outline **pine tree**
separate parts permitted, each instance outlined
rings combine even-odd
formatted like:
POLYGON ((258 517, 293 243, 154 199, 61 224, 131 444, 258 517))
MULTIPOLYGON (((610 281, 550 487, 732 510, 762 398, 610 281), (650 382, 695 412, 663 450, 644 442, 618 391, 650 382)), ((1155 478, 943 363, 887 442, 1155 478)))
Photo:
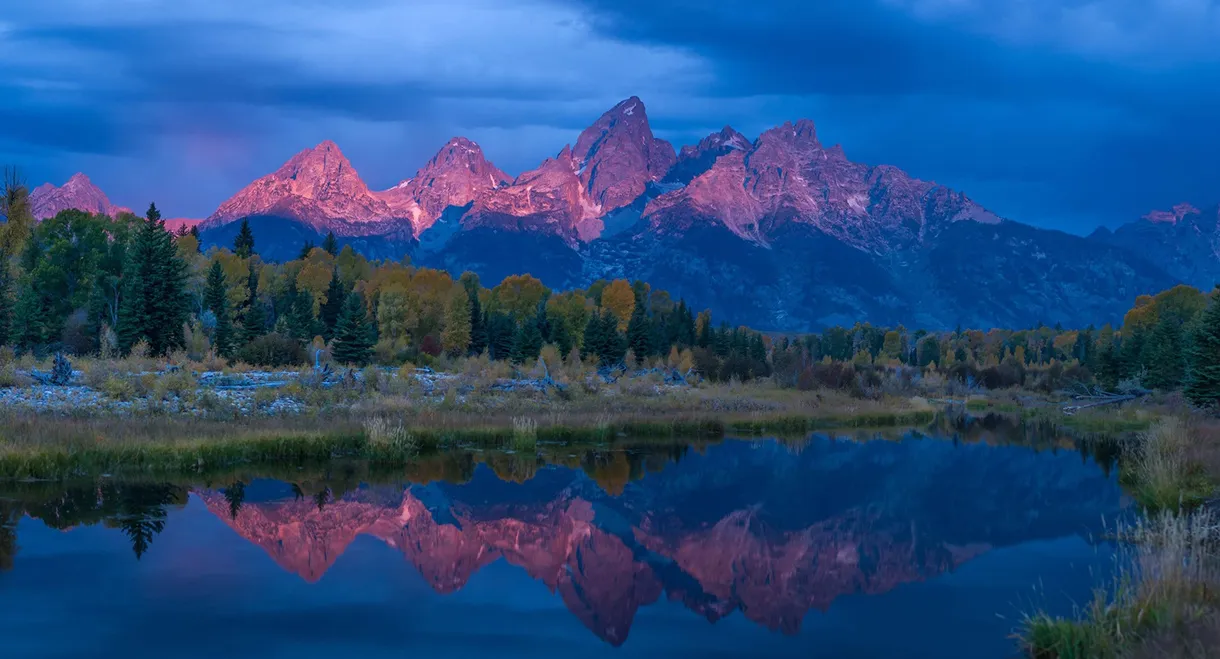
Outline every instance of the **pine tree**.
POLYGON ((323 338, 329 341, 334 335, 338 321, 347 298, 347 291, 339 275, 339 268, 334 267, 327 292, 326 302, 322 304, 319 313, 319 319, 323 326, 323 338))
POLYGON ((1215 408, 1220 402, 1220 303, 1213 299, 1194 327, 1189 344, 1186 357, 1187 370, 1185 396, 1194 404, 1201 407, 1215 408))
POLYGON ((515 363, 520 364, 537 360, 543 344, 543 337, 535 317, 523 320, 516 334, 511 353, 511 360, 515 363))
POLYGON ((603 351, 601 357, 602 363, 612 365, 621 364, 625 357, 627 349, 627 342, 623 333, 619 331, 620 322, 613 312, 605 312, 602 316, 602 325, 601 332, 603 339, 603 351))
POLYGON ((9 268, 6 260, 0 258, 0 346, 7 345, 10 341, 10 336, 12 320, 13 299, 11 290, 9 268))
POLYGON ((302 246, 298 258, 302 260, 307 258, 311 251, 316 247, 312 241, 306 240, 302 246))
POLYGON ((605 338, 603 334, 603 324, 601 321, 600 314, 596 312, 590 315, 584 331, 581 347, 582 358, 587 358, 594 355, 600 359, 605 349, 605 338))
POLYGON ((239 231, 234 241, 234 252, 239 258, 248 259, 254 254, 255 242, 253 234, 247 219, 243 219, 239 231))
POLYGON ((337 256, 339 251, 337 240, 333 232, 329 232, 324 239, 322 245, 323 250, 330 254, 332 256, 337 256))
POLYGON ((643 306, 637 304, 628 323, 626 338, 628 345, 637 359, 642 359, 653 355, 656 351, 653 346, 652 325, 643 306))
POLYGON ((245 345, 266 333, 267 318, 266 311, 258 293, 259 274, 257 269, 252 265, 247 283, 248 292, 246 308, 242 318, 241 329, 239 336, 239 344, 245 345))
POLYGON ((370 361, 373 342, 372 329, 368 321, 364 301, 358 293, 352 293, 345 303, 336 328, 333 350, 333 355, 336 361, 345 364, 364 365, 370 361))
POLYGON ((551 322, 551 332, 550 341, 555 345, 561 356, 566 355, 572 350, 574 343, 572 334, 566 323, 561 320, 556 319, 551 322))
POLYGON ((216 260, 212 264, 208 274, 205 287, 204 302, 205 308, 211 311, 217 320, 214 335, 214 346, 220 355, 227 357, 232 354, 234 347, 232 318, 224 278, 224 273, 220 261, 216 260))
POLYGON ((1145 345, 1146 356, 1144 361, 1148 366, 1147 385, 1153 388, 1167 390, 1176 388, 1182 381, 1185 369, 1185 361, 1183 355, 1183 335, 1181 323, 1174 313, 1163 313, 1145 345))
POLYGON ((126 353, 137 341, 146 340, 153 355, 162 355, 183 344, 183 327, 188 317, 186 286, 186 264, 179 256, 171 233, 167 231, 156 207, 152 204, 128 251, 123 270, 123 291, 120 305, 118 334, 120 348, 126 353))
POLYGON ((469 353, 477 355, 488 349, 489 338, 485 315, 482 310, 478 292, 478 284, 476 279, 473 288, 467 287, 468 304, 471 323, 471 331, 469 345, 469 353))
POLYGON ((314 337, 315 321, 313 310, 313 303, 308 292, 300 291, 296 286, 295 281, 291 281, 284 298, 284 311, 281 319, 284 324, 284 331, 287 335, 300 341, 308 341, 314 337))
POLYGON ((485 325, 487 329, 488 341, 488 351, 492 360, 504 360, 510 358, 516 335, 517 328, 511 317, 506 314, 496 311, 488 311, 485 316, 485 325))

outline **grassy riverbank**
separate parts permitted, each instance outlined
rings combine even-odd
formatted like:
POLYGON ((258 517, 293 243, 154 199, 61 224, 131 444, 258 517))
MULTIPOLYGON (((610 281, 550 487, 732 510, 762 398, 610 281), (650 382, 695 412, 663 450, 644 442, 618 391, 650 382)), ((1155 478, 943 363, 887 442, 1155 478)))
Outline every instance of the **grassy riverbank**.
POLYGON ((863 401, 828 393, 806 393, 762 387, 722 386, 654 393, 623 392, 608 396, 574 396, 562 399, 536 391, 435 399, 368 392, 343 404, 329 404, 304 414, 272 416, 140 414, 131 416, 0 413, 0 479, 63 479, 104 474, 152 472, 185 473, 233 465, 306 462, 346 457, 390 464, 405 463, 424 453, 458 446, 536 450, 537 445, 601 444, 625 438, 703 438, 801 435, 820 429, 927 425, 935 418, 935 410, 920 399, 891 398, 863 401))
POLYGON ((1120 551, 1112 586, 1098 591, 1094 600, 1071 619, 1055 618, 1039 612, 1027 619, 1020 637, 1029 655, 1037 659, 1112 659, 1154 657, 1190 659, 1210 657, 1220 636, 1220 522, 1213 507, 1220 476, 1220 434, 1214 421, 1170 416, 1158 421, 1126 450, 1120 479, 1149 516, 1129 525, 1119 527, 1114 535, 1120 551))

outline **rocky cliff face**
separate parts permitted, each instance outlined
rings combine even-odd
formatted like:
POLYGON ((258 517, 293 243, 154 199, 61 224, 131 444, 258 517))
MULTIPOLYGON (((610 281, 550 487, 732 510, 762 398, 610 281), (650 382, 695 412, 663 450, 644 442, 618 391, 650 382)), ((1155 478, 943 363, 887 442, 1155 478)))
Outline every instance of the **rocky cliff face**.
POLYGON ((101 190, 83 173, 76 173, 60 188, 46 182, 30 192, 30 203, 34 217, 39 220, 50 218, 64 210, 75 209, 95 214, 103 214, 113 217, 120 213, 132 213, 131 209, 112 204, 106 194, 101 190))

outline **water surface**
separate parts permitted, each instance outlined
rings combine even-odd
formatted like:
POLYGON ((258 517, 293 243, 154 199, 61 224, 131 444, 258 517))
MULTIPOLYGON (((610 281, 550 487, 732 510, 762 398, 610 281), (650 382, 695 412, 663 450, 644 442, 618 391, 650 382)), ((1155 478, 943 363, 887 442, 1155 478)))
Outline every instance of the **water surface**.
POLYGON ((1038 605, 1066 614, 1111 572, 1109 552, 1091 540, 1124 506, 1114 476, 1097 461, 1076 451, 998 442, 955 441, 912 434, 867 442, 819 435, 800 443, 730 441, 690 447, 546 451, 550 459, 466 451, 440 456, 398 474, 370 473, 359 465, 216 476, 198 481, 0 485, 0 635, 4 657, 399 657, 419 652, 459 657, 901 657, 937 659, 1011 657, 1020 613, 1038 605))

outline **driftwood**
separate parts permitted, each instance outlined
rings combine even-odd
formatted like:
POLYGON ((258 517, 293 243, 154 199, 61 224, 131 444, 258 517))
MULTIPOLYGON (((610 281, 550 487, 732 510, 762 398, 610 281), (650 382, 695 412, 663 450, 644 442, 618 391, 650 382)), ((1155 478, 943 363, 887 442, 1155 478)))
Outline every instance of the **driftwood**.
POLYGON ((69 360, 61 353, 56 353, 54 359, 52 369, 50 373, 44 373, 36 369, 30 369, 28 373, 29 377, 35 380, 40 384, 47 386, 67 386, 71 385, 75 373, 69 360))
POLYGON ((1080 404, 1063 406, 1062 410, 1065 415, 1073 415, 1083 410, 1110 405, 1119 404, 1142 398, 1152 393, 1149 389, 1132 389, 1121 392, 1110 392, 1097 387, 1092 387, 1081 385, 1079 392, 1072 395, 1072 399, 1080 404))

